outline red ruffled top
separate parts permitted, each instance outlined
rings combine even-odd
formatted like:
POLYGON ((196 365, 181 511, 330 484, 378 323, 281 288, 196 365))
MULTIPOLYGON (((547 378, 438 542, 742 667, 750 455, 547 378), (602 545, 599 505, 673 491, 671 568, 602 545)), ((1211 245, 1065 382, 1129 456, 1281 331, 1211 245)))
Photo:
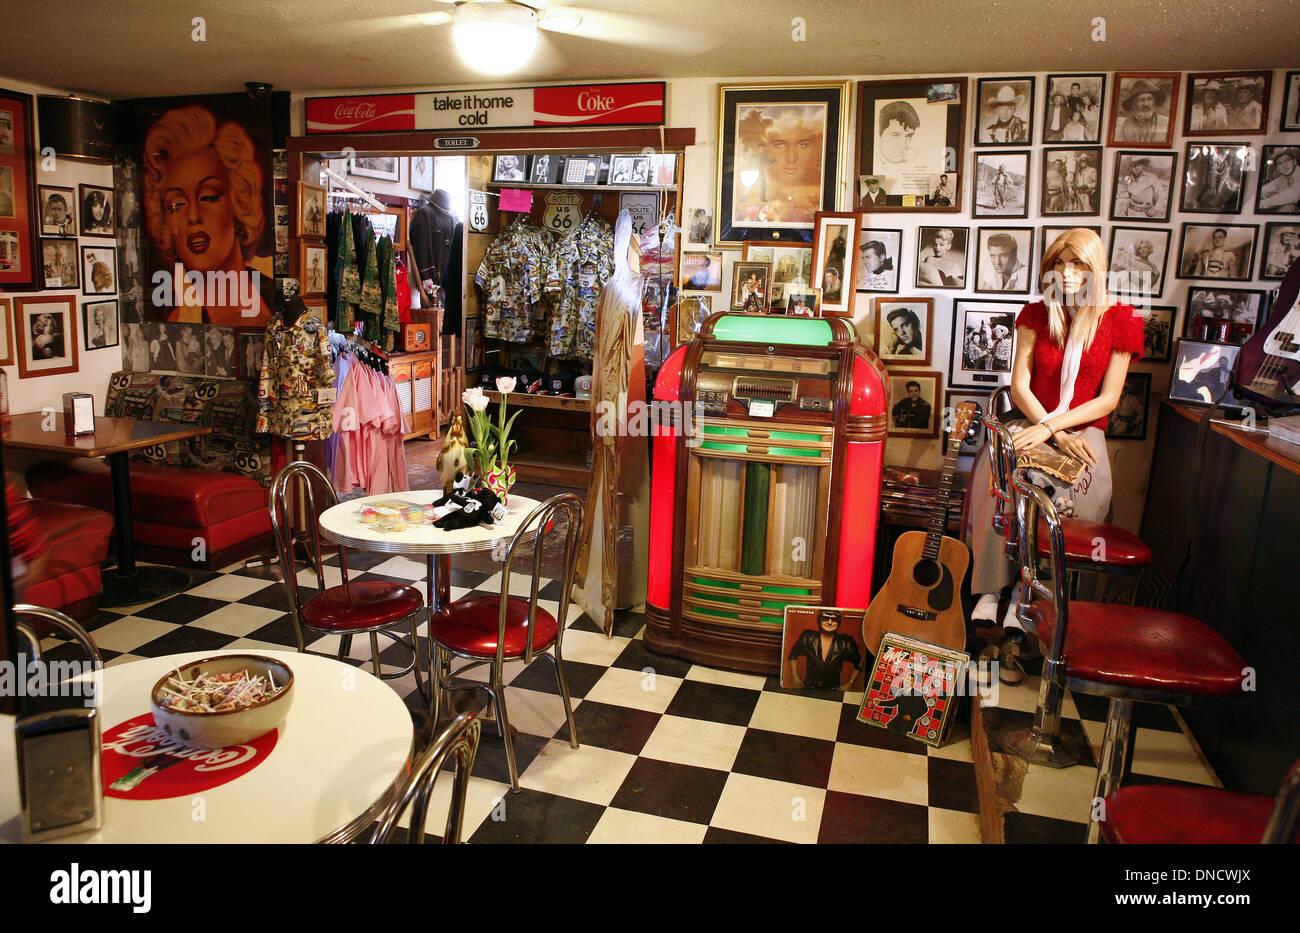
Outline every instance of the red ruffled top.
MULTIPOLYGON (((1144 319, 1133 307, 1125 304, 1113 304, 1102 317, 1092 343, 1082 355, 1073 398, 1070 404, 1071 410, 1097 397, 1113 352, 1129 352, 1135 360, 1141 358, 1144 346, 1144 319)), ((1040 301, 1026 304, 1017 317, 1016 327, 1032 330, 1037 336, 1032 355, 1030 390, 1047 411, 1052 411, 1059 403, 1061 370, 1064 356, 1064 346, 1056 344, 1051 335, 1047 307, 1040 301)), ((1072 430, 1094 427, 1105 429, 1109 418, 1103 417, 1089 425, 1077 426, 1072 430)))

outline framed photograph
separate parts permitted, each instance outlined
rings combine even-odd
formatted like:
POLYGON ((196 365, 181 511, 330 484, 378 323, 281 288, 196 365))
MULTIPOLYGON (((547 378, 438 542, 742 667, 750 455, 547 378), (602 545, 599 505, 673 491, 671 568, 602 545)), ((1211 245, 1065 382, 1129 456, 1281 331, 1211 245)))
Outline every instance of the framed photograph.
POLYGON ((421 191, 434 191, 434 159, 430 156, 411 156, 410 161, 410 188, 421 191))
POLYGON ((1188 279, 1213 279, 1235 281, 1248 281, 1251 276, 1259 227, 1252 225, 1182 223, 1179 255, 1178 277, 1188 279))
POLYGON ((495 156, 492 181, 499 183, 525 183, 528 178, 528 156, 516 154, 507 154, 495 156))
POLYGON ((920 226, 918 230, 917 240, 916 287, 925 288, 964 290, 966 286, 969 227, 936 227, 920 226))
POLYGON ((1042 140, 1045 144, 1068 143, 1101 143, 1102 116, 1104 108, 1105 74, 1055 74, 1048 75, 1045 95, 1042 140))
POLYGON ((1237 214, 1242 210, 1245 175, 1248 165, 1253 163, 1253 152, 1248 144, 1217 144, 1188 142, 1186 149, 1181 211, 1194 213, 1237 214))
POLYGON ((975 292, 986 292, 1012 294, 1028 294, 1036 278, 1025 261, 1032 260, 1033 227, 979 227, 978 232, 978 244, 976 264, 977 282, 975 292))
POLYGON ((208 326, 204 334, 204 375, 225 378, 234 378, 237 374, 238 366, 235 333, 232 327, 220 326, 208 326))
POLYGON ((114 190, 110 187, 105 187, 82 184, 79 186, 80 216, 80 232, 82 236, 97 237, 113 237, 115 220, 114 199, 114 190))
POLYGON ((824 606, 790 606, 785 609, 782 639, 780 684, 782 688, 835 691, 840 689, 857 690, 862 688, 865 675, 865 662, 870 656, 863 641, 864 610, 824 606), (820 646, 824 637, 830 637, 830 648, 827 652, 820 646), (823 658, 842 658, 838 664, 827 662, 823 658))
POLYGON ((1266 294, 1263 290, 1193 286, 1188 289, 1187 307, 1182 334, 1184 338, 1203 342, 1242 345, 1263 322, 1266 312, 1266 294))
POLYGON ((1230 390, 1232 370, 1241 347, 1183 339, 1178 341, 1171 376, 1168 398, 1172 401, 1197 405, 1210 405, 1225 397, 1230 390))
POLYGON ((1037 252, 1038 261, 1034 269, 1041 269, 1043 258, 1048 250, 1060 236, 1077 227, 1081 227, 1092 231, 1100 237, 1102 236, 1102 228, 1098 225, 1046 225, 1041 228, 1039 248, 1037 252))
POLYGON ((879 358, 888 366, 932 366, 932 348, 931 343, 934 326, 934 299, 926 297, 907 298, 875 298, 877 331, 874 345, 879 358))
POLYGON ((890 211, 957 212, 961 210, 961 184, 960 167, 964 165, 964 137, 967 78, 926 78, 909 80, 859 81, 855 178, 875 177, 886 194, 883 204, 859 196, 858 211, 890 211), (956 100, 951 93, 931 93, 939 84, 951 89, 955 84, 956 100), (943 197, 935 196, 942 187, 943 197))
POLYGON ((354 156, 348 168, 349 174, 356 176, 396 182, 401 182, 401 159, 397 157, 358 157, 354 156))
POLYGON ((789 243, 778 241, 748 241, 743 245, 742 260, 769 263, 772 267, 771 286, 769 290, 769 302, 772 307, 785 308, 785 289, 792 287, 809 288, 812 280, 813 247, 811 243, 789 243))
POLYGON ((699 252, 697 253, 683 253, 681 257, 681 288, 695 290, 721 291, 723 256, 722 252, 699 252))
MULTIPOLYGON (((190 323, 177 323, 169 325, 173 330, 175 340, 173 365, 174 371, 190 375, 203 375, 205 359, 204 346, 204 335, 205 325, 190 323)), ((166 339, 161 332, 162 328, 160 324, 159 343, 166 339)))
POLYGON ((1284 99, 1279 128, 1280 132, 1300 132, 1300 71, 1288 71, 1285 76, 1284 85, 1284 99))
POLYGON ((82 316, 84 347, 86 351, 119 346, 119 327, 118 304, 117 300, 87 302, 82 305, 82 316))
POLYGON ((41 236, 75 238, 78 234, 76 203, 76 194, 72 188, 46 185, 39 185, 37 189, 40 208, 41 236))
POLYGON ((564 162, 563 167, 562 183, 566 185, 596 185, 600 176, 601 158, 592 156, 567 156, 564 162))
POLYGON ((1260 176, 1256 202, 1256 213, 1283 214, 1300 214, 1300 174, 1297 170, 1297 165, 1300 160, 1300 147, 1294 146, 1264 145, 1262 154, 1260 176))
POLYGON ((1172 187, 1177 165, 1177 154, 1173 152, 1120 151, 1115 154, 1110 220, 1132 220, 1169 222, 1171 213, 1172 187))
POLYGON ((326 226, 326 189, 322 186, 315 185, 299 181, 299 211, 297 233, 299 237, 324 239, 326 226))
MULTIPOLYGON (((953 414, 961 404, 969 402, 976 406, 977 415, 981 418, 987 413, 991 393, 955 392, 951 390, 945 392, 944 408, 940 423, 940 431, 946 434, 954 427, 953 414)), ((984 442, 985 433, 982 429, 974 433, 974 438, 964 438, 958 450, 959 455, 974 455, 980 451, 984 442)))
POLYGON ((407 232, 409 228, 409 207, 404 205, 386 205, 384 214, 377 217, 372 216, 372 227, 382 235, 388 235, 392 237, 395 250, 400 252, 406 249, 407 243, 407 232))
POLYGON ((673 187, 676 183, 677 159, 677 153, 657 153, 651 156, 651 185, 665 187, 673 187))
POLYGON ((532 161, 530 166, 529 183, 543 185, 554 185, 558 182, 561 160, 561 156, 554 154, 537 154, 532 157, 532 161))
POLYGON ((812 280, 822 291, 822 313, 836 316, 851 316, 854 292, 858 274, 857 267, 861 216, 853 212, 817 212, 815 221, 812 280))
POLYGON ((1272 71, 1251 71, 1245 72, 1194 73, 1189 75, 1184 120, 1184 136, 1261 135, 1266 132, 1269 109, 1269 97, 1272 75, 1272 71))
POLYGON ((846 151, 848 82, 828 84, 720 85, 714 245, 737 245, 748 240, 789 239, 811 241, 817 212, 834 210, 846 151))
POLYGON ((821 304, 822 290, 818 288, 795 286, 785 288, 784 295, 784 313, 791 316, 816 317, 821 316, 821 304))
POLYGON ((1009 384, 1016 337, 1015 321, 1023 303, 959 299, 955 303, 953 316, 949 384, 951 388, 992 389, 1009 384))
POLYGON ((1101 147, 1082 148, 1054 148, 1043 152, 1040 210, 1043 216, 1097 216, 1100 212, 1099 198, 1100 190, 1101 147))
POLYGON ((42 289, 75 289, 81 286, 76 239, 54 239, 42 238, 40 242, 42 259, 42 289))
POLYGON ((36 288, 40 283, 41 252, 38 245, 41 212, 35 184, 34 134, 32 96, 0 88, 0 285, 17 290, 36 288))
POLYGON ((1130 73, 1115 74, 1115 97, 1118 105, 1112 108, 1108 144, 1113 147, 1129 146, 1134 147, 1168 149, 1172 145, 1174 132, 1174 116, 1177 111, 1180 76, 1178 72, 1130 73))
POLYGON ((859 292, 897 293, 899 289, 902 252, 902 231, 864 226, 860 231, 856 287, 859 292))
POLYGON ((705 208, 694 208, 689 210, 688 215, 687 242, 694 245, 701 245, 708 244, 712 237, 712 223, 713 219, 712 210, 705 208))
POLYGON ((768 305, 772 270, 771 263, 738 261, 732 265, 732 283, 731 310, 766 312, 768 305))
POLYGON ((236 332, 236 348, 237 378, 244 379, 260 379, 264 349, 264 335, 255 333, 240 333, 236 332))
POLYGON ((643 186, 650 184, 651 164, 651 157, 647 155, 612 155, 607 184, 619 186, 643 186))
POLYGON ((972 217, 1002 217, 1025 218, 1029 215, 1027 203, 1030 151, 1024 150, 1012 152, 975 152, 974 157, 973 194, 972 217))
POLYGON ((13 300, 14 308, 13 328, 16 341, 16 351, 19 376, 24 379, 51 375, 75 373, 79 370, 79 353, 76 329, 76 296, 50 296, 18 297, 13 300))
POLYGON ((938 438, 939 432, 942 373, 930 371, 907 371, 899 374, 889 373, 889 380, 891 405, 888 432, 892 436, 905 436, 927 438, 938 438))
POLYGON ((328 306, 326 300, 321 298, 311 299, 312 298, 304 299, 304 304, 307 309, 307 316, 314 318, 322 325, 327 325, 328 306))
POLYGON ((1177 309, 1169 306, 1146 306, 1135 309, 1144 317, 1144 337, 1143 362, 1168 362, 1174 335, 1174 325, 1177 309))
POLYGON ((1266 225, 1260 275, 1261 279, 1281 280, 1293 263, 1300 259, 1300 224, 1271 222, 1266 225))
POLYGON ((90 296, 113 295, 117 293, 116 269, 116 248, 107 246, 81 246, 82 294, 90 296))
POLYGON ((711 296, 703 295, 684 295, 679 298, 677 309, 677 344, 690 343, 700 331, 704 322, 712 313, 711 296))
POLYGON ((1106 438, 1119 439, 1145 440, 1147 433, 1147 421, 1151 384, 1151 373, 1130 371, 1126 377, 1120 400, 1116 408, 1108 417, 1108 422, 1105 432, 1106 438))
POLYGON ((9 366, 15 364, 15 351, 12 326, 13 316, 13 301, 9 298, 0 298, 0 366, 9 366))
POLYGON ((1155 296, 1160 294, 1164 286, 1164 278, 1172 231, 1166 228, 1114 226, 1112 230, 1109 257, 1110 289, 1116 294, 1155 296))
POLYGON ((322 295, 326 293, 328 279, 326 270, 327 256, 327 246, 310 242, 300 242, 299 247, 299 272, 300 293, 303 297, 322 295))
POLYGON ((979 105, 974 142, 976 146, 1029 145, 1033 138, 1034 96, 1034 80, 1032 76, 1010 78, 981 78, 976 81, 976 95, 979 105))

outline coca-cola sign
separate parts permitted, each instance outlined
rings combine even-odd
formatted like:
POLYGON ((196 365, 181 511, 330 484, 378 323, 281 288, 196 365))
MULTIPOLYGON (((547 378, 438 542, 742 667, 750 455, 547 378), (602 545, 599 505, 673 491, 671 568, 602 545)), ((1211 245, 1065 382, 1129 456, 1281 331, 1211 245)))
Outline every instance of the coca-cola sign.
POLYGON ((308 134, 326 134, 372 132, 390 132, 414 129, 415 94, 397 94, 365 97, 323 98, 311 98, 306 101, 306 126, 308 134))
POLYGON ((194 748, 181 744, 155 724, 152 713, 144 713, 104 731, 102 739, 102 779, 105 795, 127 799, 161 799, 191 795, 225 784, 250 771, 264 761, 278 743, 278 728, 249 743, 220 749, 194 748))

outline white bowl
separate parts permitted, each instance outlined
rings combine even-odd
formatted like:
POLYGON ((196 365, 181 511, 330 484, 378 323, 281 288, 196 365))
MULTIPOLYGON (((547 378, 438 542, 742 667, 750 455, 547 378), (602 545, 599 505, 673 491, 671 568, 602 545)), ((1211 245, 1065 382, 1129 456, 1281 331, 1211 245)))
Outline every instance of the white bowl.
POLYGON ((180 666, 181 673, 190 680, 204 673, 215 674, 244 671, 272 676, 275 684, 283 687, 275 696, 245 710, 205 713, 180 711, 163 707, 159 702, 161 691, 176 670, 170 671, 155 684, 151 694, 151 706, 156 724, 166 733, 182 744, 203 748, 222 748, 249 743, 278 727, 285 719, 292 704, 294 681, 292 670, 282 662, 263 656, 248 654, 231 654, 198 660, 180 666))

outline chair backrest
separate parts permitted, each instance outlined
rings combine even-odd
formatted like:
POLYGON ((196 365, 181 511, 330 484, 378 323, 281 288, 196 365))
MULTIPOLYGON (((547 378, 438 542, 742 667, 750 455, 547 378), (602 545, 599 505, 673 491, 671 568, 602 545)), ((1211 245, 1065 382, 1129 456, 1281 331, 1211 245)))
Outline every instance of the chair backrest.
POLYGON ((1296 761, 1290 768, 1279 789, 1276 799, 1274 809, 1267 824, 1262 842, 1264 844, 1291 844, 1295 839, 1300 823, 1300 761, 1296 761))
POLYGON ((1016 493, 1016 514, 1019 556, 1022 580, 1029 589, 1026 598, 1031 601, 1035 593, 1054 602, 1055 620, 1051 644, 1046 653, 1048 659, 1059 659, 1063 654, 1068 623, 1068 602, 1065 591, 1065 554, 1062 521, 1047 492, 1029 482, 1025 468, 1016 468, 1012 473, 1012 485, 1016 493), (1051 577, 1045 580, 1041 575, 1042 565, 1038 558, 1039 517, 1045 520, 1050 538, 1049 559, 1047 564, 1051 577))
MULTIPOLYGON (((299 641, 299 651, 304 647, 300 616, 301 602, 298 586, 296 548, 299 544, 306 549, 308 565, 316 572, 319 589, 326 589, 318 519, 322 512, 338 503, 338 497, 329 478, 311 462, 297 461, 288 464, 275 476, 269 498, 270 518, 292 616, 299 641)), ((338 545, 340 574, 345 585, 348 578, 345 549, 338 545)))
POLYGON ((481 722, 474 713, 466 712, 461 714, 420 754, 407 777, 371 835, 370 844, 388 843, 404 811, 410 806, 411 814, 408 843, 423 843, 429 801, 438 776, 449 756, 454 755, 456 760, 451 799, 443 839, 446 844, 460 843, 468 784, 479 745, 481 722))
POLYGON ((1011 409, 1010 391, 1006 386, 997 390, 990 399, 985 419, 988 441, 986 446, 990 462, 990 469, 995 505, 992 521, 994 527, 1007 541, 1007 554, 1017 560, 1015 524, 1016 518, 1015 491, 1011 481, 1011 474, 1015 467, 1016 459, 1012 437, 1002 420, 1011 409))
POLYGON ((539 589, 542 582, 541 567, 548 536, 555 534, 557 523, 564 522, 565 527, 561 544, 562 568, 560 578, 562 584, 557 617, 558 631, 555 642, 560 645, 565 628, 572 580, 576 567, 578 542, 584 511, 582 500, 572 493, 562 493, 539 504, 522 523, 506 550, 502 575, 497 646, 497 662, 503 660, 511 575, 516 553, 522 541, 534 540, 525 649, 522 658, 527 665, 533 661, 536 610, 539 589))
MULTIPOLYGON (((16 632, 30 644, 30 660, 39 660, 42 653, 40 645, 41 634, 28 624, 19 620, 23 617, 33 617, 43 619, 72 637, 85 652, 91 664, 91 674, 94 679, 92 686, 93 694, 97 699, 100 685, 98 676, 104 665, 101 653, 88 633, 74 620, 57 610, 28 604, 15 604, 13 608, 16 632)), ((47 673, 47 687, 58 693, 57 689, 62 680, 54 682, 56 673, 75 674, 75 666, 55 663, 47 673), (63 665, 63 672, 57 669, 63 665)))

